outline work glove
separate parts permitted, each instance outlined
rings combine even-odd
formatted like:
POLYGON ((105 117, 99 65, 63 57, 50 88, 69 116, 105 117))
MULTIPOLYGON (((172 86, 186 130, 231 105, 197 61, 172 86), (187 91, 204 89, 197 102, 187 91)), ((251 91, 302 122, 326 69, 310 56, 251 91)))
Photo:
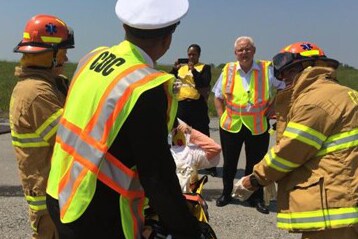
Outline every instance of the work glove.
POLYGON ((180 89, 181 88, 183 83, 182 82, 180 79, 176 78, 176 79, 173 84, 173 94, 175 95, 179 93, 180 89))
POLYGON ((233 189, 232 197, 237 198, 241 201, 245 201, 252 195, 254 191, 252 191, 244 187, 243 182, 244 181, 246 177, 242 177, 234 186, 234 191, 233 189))

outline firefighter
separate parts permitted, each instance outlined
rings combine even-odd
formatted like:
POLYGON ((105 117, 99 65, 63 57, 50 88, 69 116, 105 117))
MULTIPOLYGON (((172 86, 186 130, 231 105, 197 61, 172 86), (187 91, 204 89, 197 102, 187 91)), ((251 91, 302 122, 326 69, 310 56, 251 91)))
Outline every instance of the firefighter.
POLYGON ((336 69, 339 65, 338 61, 326 57, 322 49, 310 42, 297 42, 284 48, 273 59, 275 77, 286 82, 287 88, 278 93, 276 102, 278 143, 267 153, 263 160, 254 166, 253 174, 242 179, 241 189, 243 193, 255 190, 274 181, 278 183, 278 200, 277 227, 293 232, 302 232, 302 239, 331 239, 335 238, 346 239, 358 238, 358 103, 358 95, 357 91, 339 84, 336 80, 336 69))
POLYGON ((10 120, 12 143, 15 149, 19 172, 25 197, 29 205, 30 222, 33 230, 33 238, 48 239, 59 238, 54 225, 47 211, 45 198, 46 192, 46 184, 50 168, 50 161, 55 140, 55 135, 67 92, 68 80, 62 75, 64 63, 68 60, 66 54, 68 48, 74 48, 73 32, 62 20, 55 16, 47 15, 36 15, 27 22, 23 35, 22 41, 15 47, 14 52, 23 54, 19 65, 15 69, 15 76, 20 79, 13 90, 10 103, 10 120))
POLYGON ((181 191, 173 158, 169 150, 167 136, 173 125, 177 106, 177 102, 173 97, 174 76, 154 69, 155 62, 164 55, 171 45, 172 36, 181 18, 187 13, 189 6, 188 0, 135 0, 117 0, 115 13, 123 23, 125 34, 125 40, 111 47, 102 47, 95 49, 82 58, 77 68, 77 72, 72 80, 56 139, 47 190, 47 205, 58 230, 61 238, 118 238, 141 239, 144 229, 144 213, 149 198, 149 204, 159 216, 163 228, 174 238, 202 238, 203 230, 196 218, 191 215, 181 191))

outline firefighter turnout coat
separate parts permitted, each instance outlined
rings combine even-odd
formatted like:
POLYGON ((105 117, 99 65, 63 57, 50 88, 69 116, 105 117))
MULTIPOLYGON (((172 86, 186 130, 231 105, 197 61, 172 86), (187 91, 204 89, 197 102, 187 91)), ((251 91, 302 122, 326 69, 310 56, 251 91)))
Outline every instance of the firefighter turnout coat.
POLYGON ((315 231, 336 228, 350 227, 358 224, 358 97, 358 93, 354 90, 338 84, 335 79, 335 72, 332 68, 320 67, 308 67, 296 79, 293 85, 278 93, 276 103, 278 140, 276 145, 267 153, 263 160, 254 167, 254 173, 261 185, 266 185, 273 181, 278 182, 278 192, 277 199, 278 205, 277 224, 279 228, 291 231, 315 231))
POLYGON ((67 81, 64 77, 55 75, 52 70, 37 69, 16 67, 15 75, 19 80, 14 89, 11 97, 10 108, 10 122, 12 141, 15 151, 21 180, 25 196, 30 208, 30 218, 33 229, 36 233, 40 217, 47 214, 45 197, 47 180, 50 169, 50 162, 58 123, 65 100, 67 87, 67 81))

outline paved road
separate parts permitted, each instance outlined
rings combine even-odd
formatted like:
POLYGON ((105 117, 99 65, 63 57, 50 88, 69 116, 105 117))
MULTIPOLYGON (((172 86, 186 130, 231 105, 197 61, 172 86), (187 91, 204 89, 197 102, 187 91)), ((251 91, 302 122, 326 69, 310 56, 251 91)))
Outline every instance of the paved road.
MULTIPOLYGON (((210 223, 215 231, 219 239, 297 239, 301 237, 296 234, 290 234, 276 228, 276 223, 275 202, 271 202, 269 215, 260 214, 255 209, 250 207, 246 204, 235 200, 233 203, 221 208, 215 207, 215 200, 220 195, 222 187, 221 175, 222 165, 222 160, 218 167, 219 173, 218 177, 213 178, 209 175, 209 182, 205 185, 203 195, 209 205, 210 223)), ((31 238, 31 231, 27 217, 27 206, 23 196, 17 172, 16 162, 11 143, 10 134, 0 134, 0 239, 20 239, 31 238)), ((212 119, 211 124, 211 136, 219 143, 218 128, 218 123, 217 119, 212 119)), ((242 177, 245 160, 242 153, 240 157, 237 178, 242 177)))

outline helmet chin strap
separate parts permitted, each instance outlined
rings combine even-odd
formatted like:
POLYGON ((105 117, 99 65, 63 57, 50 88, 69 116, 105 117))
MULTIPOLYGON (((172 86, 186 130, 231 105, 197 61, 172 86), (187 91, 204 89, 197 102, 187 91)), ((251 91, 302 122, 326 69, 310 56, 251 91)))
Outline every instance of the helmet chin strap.
POLYGON ((56 45, 52 45, 53 52, 53 56, 52 63, 50 68, 53 69, 57 66, 57 60, 58 46, 56 45))

